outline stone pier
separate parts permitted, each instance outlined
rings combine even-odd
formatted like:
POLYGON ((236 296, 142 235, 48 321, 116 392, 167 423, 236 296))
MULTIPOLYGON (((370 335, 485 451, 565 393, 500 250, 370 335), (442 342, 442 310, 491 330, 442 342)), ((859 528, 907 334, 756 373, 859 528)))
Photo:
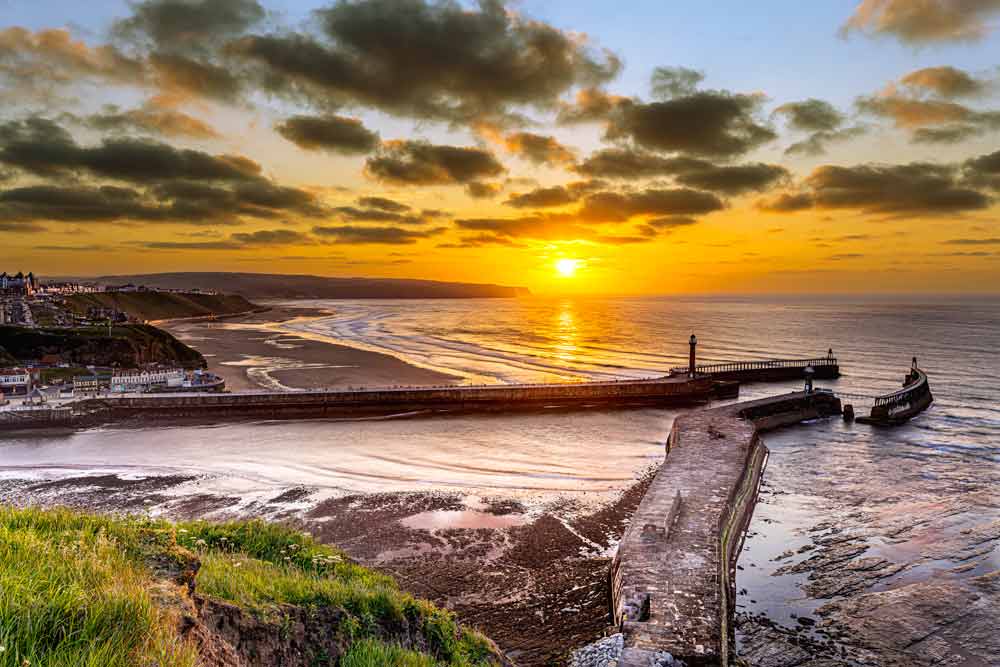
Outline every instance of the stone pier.
POLYGON ((610 573, 612 618, 626 637, 620 667, 649 667, 664 651, 687 665, 729 665, 732 659, 736 563, 754 506, 767 451, 759 436, 762 431, 841 412, 840 400, 828 392, 796 393, 693 412, 677 417, 666 446, 666 457, 635 514, 621 542, 610 573))

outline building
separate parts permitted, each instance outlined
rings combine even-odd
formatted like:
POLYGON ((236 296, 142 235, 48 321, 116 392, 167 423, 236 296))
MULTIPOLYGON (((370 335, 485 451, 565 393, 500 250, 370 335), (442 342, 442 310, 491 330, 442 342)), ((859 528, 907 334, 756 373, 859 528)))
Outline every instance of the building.
POLYGON ((75 376, 73 379, 73 389, 74 393, 97 393, 108 386, 108 376, 100 376, 96 375, 87 375, 75 376))
POLYGON ((0 296, 21 297, 34 295, 38 289, 38 283, 32 272, 29 272, 26 277, 21 271, 14 276, 4 272, 0 274, 0 296))
POLYGON ((153 370, 130 371, 116 372, 111 379, 111 391, 123 393, 147 391, 154 388, 181 388, 186 378, 185 371, 178 369, 157 369, 153 370))
POLYGON ((27 394, 30 386, 40 382, 40 372, 34 369, 22 368, 10 368, 8 369, 0 369, 0 392, 7 395, 23 395, 27 394))

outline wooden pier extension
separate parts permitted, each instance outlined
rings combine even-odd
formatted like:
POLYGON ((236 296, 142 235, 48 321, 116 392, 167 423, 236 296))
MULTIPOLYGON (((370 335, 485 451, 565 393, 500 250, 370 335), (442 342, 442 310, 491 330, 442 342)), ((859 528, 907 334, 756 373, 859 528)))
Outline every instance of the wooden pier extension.
POLYGON ((677 417, 666 446, 666 458, 637 509, 621 542, 610 572, 611 616, 624 635, 625 646, 619 667, 647 667, 658 653, 666 651, 689 666, 730 664, 734 642, 735 570, 745 532, 753 510, 767 451, 759 437, 760 432, 814 418, 841 413, 840 400, 827 391, 798 393, 693 412, 677 417))

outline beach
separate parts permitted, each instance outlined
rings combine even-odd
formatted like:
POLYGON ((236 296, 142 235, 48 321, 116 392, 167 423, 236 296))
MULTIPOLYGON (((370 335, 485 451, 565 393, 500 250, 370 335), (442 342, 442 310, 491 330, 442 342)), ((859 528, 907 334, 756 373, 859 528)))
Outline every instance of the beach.
POLYGON ((456 376, 416 367, 392 356, 332 343, 319 337, 291 331, 288 327, 329 315, 331 310, 283 303, 274 303, 257 312, 219 319, 200 318, 162 321, 157 324, 206 357, 210 370, 224 378, 229 391, 310 389, 345 386, 437 385, 454 383, 460 380, 456 376))

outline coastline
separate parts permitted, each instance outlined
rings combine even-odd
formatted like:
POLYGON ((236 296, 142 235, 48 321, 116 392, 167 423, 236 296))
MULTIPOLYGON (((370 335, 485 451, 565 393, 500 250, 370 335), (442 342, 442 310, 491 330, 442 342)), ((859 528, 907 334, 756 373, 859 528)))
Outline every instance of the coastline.
POLYGON ((211 371, 223 377, 229 390, 238 391, 262 389, 287 391, 352 386, 433 385, 460 384, 459 377, 415 366, 390 355, 356 348, 301 335, 282 326, 290 322, 322 318, 331 314, 330 310, 279 302, 254 311, 215 319, 198 317, 162 321, 157 325, 204 355, 211 371))

